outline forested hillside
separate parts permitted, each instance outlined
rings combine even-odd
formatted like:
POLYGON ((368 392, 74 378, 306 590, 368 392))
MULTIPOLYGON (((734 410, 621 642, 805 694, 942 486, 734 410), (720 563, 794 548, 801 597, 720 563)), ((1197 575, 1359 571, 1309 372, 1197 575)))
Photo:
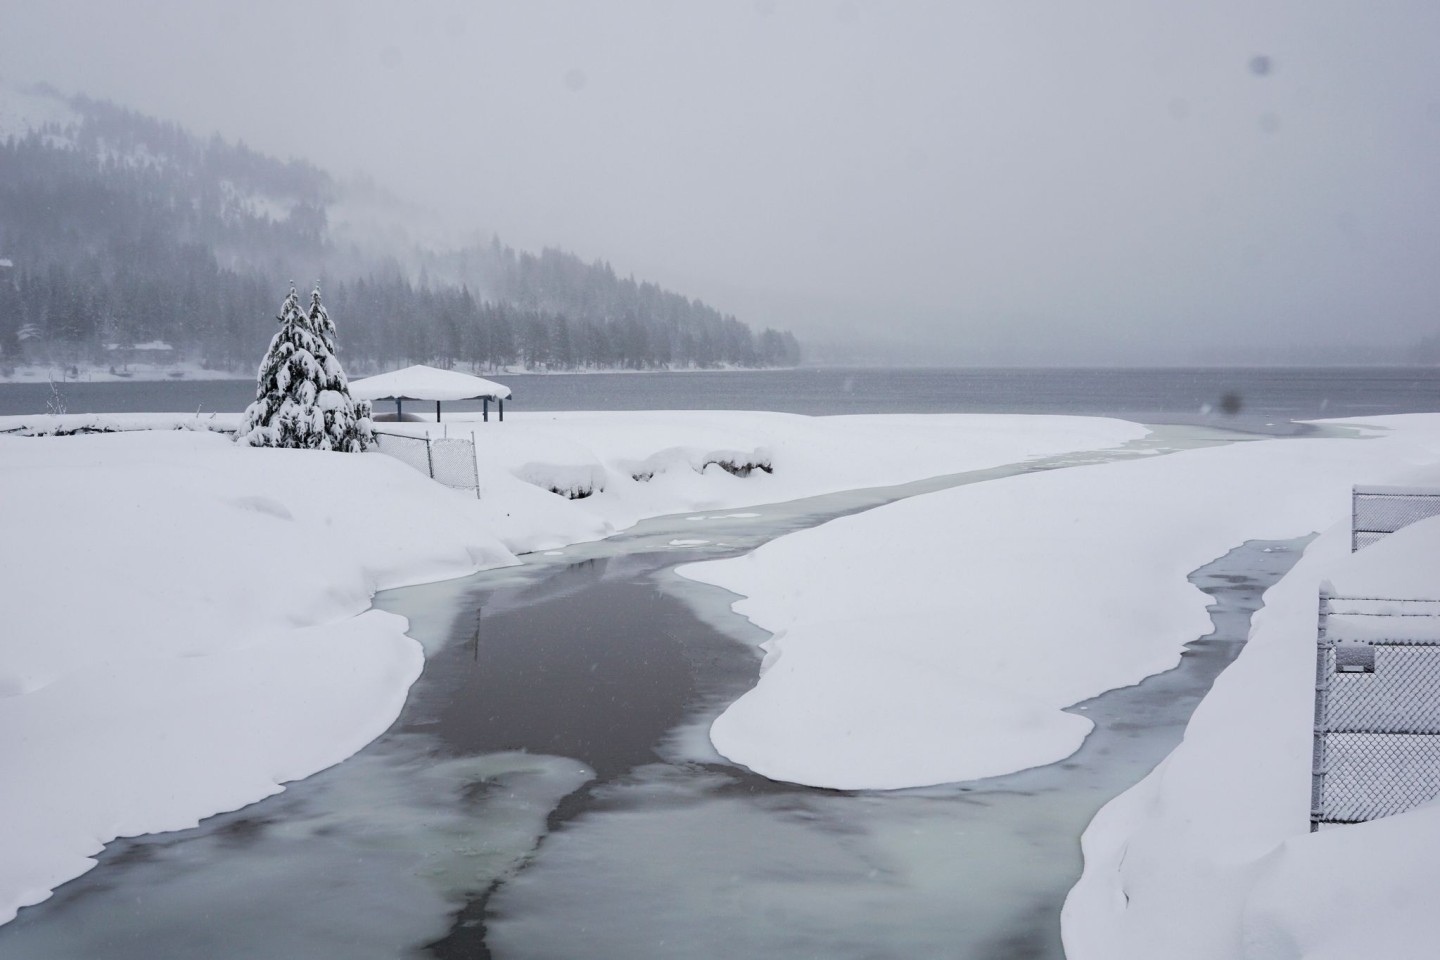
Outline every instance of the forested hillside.
POLYGON ((338 326, 347 366, 358 369, 413 363, 482 368, 511 365, 545 369, 792 365, 800 359, 793 336, 769 330, 757 335, 739 321, 702 303, 552 249, 530 255, 493 242, 463 250, 434 251, 409 246, 378 256, 331 229, 331 213, 346 202, 346 189, 324 172, 302 161, 279 161, 220 138, 199 139, 179 128, 106 103, 78 98, 65 102, 67 120, 44 123, 0 141, 0 368, 32 359, 103 362, 134 344, 160 341, 211 367, 241 371, 252 369, 274 329, 274 312, 292 280, 304 287, 318 278, 338 326))

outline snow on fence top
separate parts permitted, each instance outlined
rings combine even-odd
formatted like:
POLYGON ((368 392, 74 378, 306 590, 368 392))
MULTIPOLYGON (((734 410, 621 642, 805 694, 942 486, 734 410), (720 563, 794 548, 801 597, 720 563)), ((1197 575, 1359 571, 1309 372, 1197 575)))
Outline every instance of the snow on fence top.
POLYGON ((452 401, 478 399, 503 400, 511 396, 510 388, 490 380, 454 371, 444 370, 424 365, 415 365, 400 370, 352 381, 349 385, 351 397, 363 400, 411 400, 452 401))

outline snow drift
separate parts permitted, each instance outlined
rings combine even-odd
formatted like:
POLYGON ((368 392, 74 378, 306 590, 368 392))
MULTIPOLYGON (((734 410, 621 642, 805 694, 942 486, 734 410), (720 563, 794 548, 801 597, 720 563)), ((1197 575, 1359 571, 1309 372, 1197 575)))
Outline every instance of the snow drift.
MULTIPOLYGON (((1440 809, 1433 804, 1384 820, 1308 833, 1317 593, 1324 579, 1347 595, 1435 597, 1440 559, 1440 519, 1422 521, 1350 555, 1348 510, 1336 509, 1326 532, 1314 541, 1291 573, 1267 592, 1245 649, 1194 713, 1183 742, 1150 776, 1102 809, 1084 835, 1085 873, 1066 903, 1063 924, 1066 953, 1075 960, 1122 960, 1151 957, 1286 960, 1359 957, 1416 958, 1433 956, 1438 922, 1429 904, 1440 881, 1432 852, 1440 841, 1440 809)), ((1389 436, 1361 445, 1368 455, 1349 475, 1351 481, 1439 485, 1440 416, 1378 417, 1389 436)))
POLYGON ((114 837, 190 827, 206 816, 258 800, 355 752, 393 722, 423 661, 401 618, 366 610, 375 591, 515 562, 515 554, 596 539, 651 515, 804 496, 1127 442, 1146 431, 1131 423, 1073 418, 971 417, 821 418, 760 414, 622 414, 533 415, 479 425, 482 498, 451 492, 389 456, 243 448, 213 431, 217 418, 142 415, 0 418, 0 432, 136 431, 39 438, 0 435, 0 609, 6 611, 0 653, 0 923, 94 864, 92 856, 114 837), (527 463, 550 475, 578 466, 605 486, 584 500, 565 500, 518 478, 527 463), (777 472, 740 478, 703 462, 717 452, 750 454, 773 450, 777 472), (667 462, 675 449, 702 469, 669 469, 641 482, 627 472, 631 464, 667 462))
POLYGON ((720 753, 770 777, 824 787, 890 789, 992 776, 1059 760, 1074 751, 1091 725, 1064 707, 1177 665, 1183 646, 1209 630, 1206 596, 1187 581, 1188 574, 1248 539, 1289 539, 1315 531, 1348 514, 1350 484, 1379 462, 1402 463, 1428 455, 1401 430, 1388 439, 1265 440, 1140 460, 1018 476, 917 497, 775 540, 745 557, 682 567, 681 575, 723 587, 743 596, 733 607, 770 633, 757 685, 716 720, 710 735, 720 753))

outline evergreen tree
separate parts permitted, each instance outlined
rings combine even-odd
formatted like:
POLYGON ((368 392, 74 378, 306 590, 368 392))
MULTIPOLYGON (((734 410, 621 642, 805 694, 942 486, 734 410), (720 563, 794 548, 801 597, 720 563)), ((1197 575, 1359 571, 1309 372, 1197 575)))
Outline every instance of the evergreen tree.
POLYGON ((335 329, 321 302, 318 288, 313 292, 310 313, 303 312, 293 284, 278 316, 280 329, 274 336, 259 371, 256 400, 247 408, 237 440, 252 446, 315 449, 358 452, 367 448, 374 440, 369 402, 351 400, 347 380, 335 352, 335 329))
POLYGON ((348 379, 338 359, 335 327, 321 301, 321 295, 318 286, 313 291, 308 319, 310 326, 320 339, 325 351, 322 367, 324 377, 321 383, 318 404, 324 410, 325 436, 328 446, 322 443, 321 448, 347 452, 362 452, 374 443, 374 437, 370 401, 355 401, 349 394, 348 379))

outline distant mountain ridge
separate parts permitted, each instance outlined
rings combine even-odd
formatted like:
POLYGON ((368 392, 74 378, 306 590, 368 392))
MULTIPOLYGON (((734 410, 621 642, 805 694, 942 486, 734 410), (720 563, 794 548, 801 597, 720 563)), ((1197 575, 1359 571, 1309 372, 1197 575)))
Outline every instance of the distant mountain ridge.
POLYGON ((535 369, 688 367, 794 365, 801 355, 793 335, 772 330, 759 333, 710 306, 557 250, 520 253, 494 241, 461 249, 428 249, 409 242, 383 191, 355 189, 304 160, 278 160, 217 136, 201 139, 179 127, 101 100, 61 97, 43 88, 20 91, 0 87, 0 262, 0 321, 0 367, 33 359, 102 362, 135 343, 162 341, 210 367, 251 370, 273 330, 273 315, 292 277, 303 286, 320 277, 326 302, 340 327, 344 362, 357 370, 418 362, 483 369, 517 365, 535 369), (365 218, 359 207, 380 203, 397 228, 388 239, 367 237, 348 225, 365 218))

